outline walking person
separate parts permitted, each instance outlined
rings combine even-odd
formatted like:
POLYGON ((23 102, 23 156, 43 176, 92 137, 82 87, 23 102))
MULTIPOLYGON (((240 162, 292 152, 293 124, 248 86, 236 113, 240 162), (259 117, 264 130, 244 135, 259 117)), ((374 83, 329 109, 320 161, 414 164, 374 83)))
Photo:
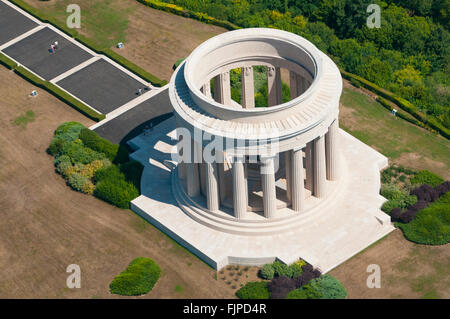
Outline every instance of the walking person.
POLYGON ((58 41, 55 41, 53 45, 55 50, 58 49, 58 41))
POLYGON ((50 53, 52 53, 52 55, 55 51, 54 46, 52 43, 50 46, 50 53))

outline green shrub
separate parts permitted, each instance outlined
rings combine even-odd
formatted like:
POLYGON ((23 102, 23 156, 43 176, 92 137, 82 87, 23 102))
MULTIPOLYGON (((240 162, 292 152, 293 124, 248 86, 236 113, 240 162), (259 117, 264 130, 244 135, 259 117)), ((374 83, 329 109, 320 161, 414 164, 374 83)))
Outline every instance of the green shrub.
POLYGON ((296 278, 301 275, 303 271, 302 268, 306 263, 303 261, 299 261, 293 263, 288 266, 288 272, 291 278, 296 278))
POLYGON ((107 140, 101 137, 95 132, 89 129, 85 128, 80 131, 79 137, 82 141, 84 145, 96 151, 104 154, 111 162, 116 163, 123 163, 128 161, 128 151, 124 147, 114 144, 107 140))
POLYGON ((290 275, 290 271, 289 267, 285 264, 279 261, 276 261, 272 263, 274 271, 275 276, 282 276, 291 277, 290 275))
POLYGON ((48 154, 54 156, 58 155, 62 150, 65 144, 65 141, 62 139, 58 137, 54 137, 51 142, 49 146, 46 151, 47 151, 48 154))
POLYGON ((419 211, 413 220, 407 224, 397 223, 397 225, 403 232, 405 237, 410 241, 421 244, 438 245, 446 244, 450 242, 450 192, 447 192, 446 194, 423 210, 419 211))
POLYGON ((361 87, 361 83, 357 80, 353 78, 352 77, 350 81, 351 83, 351 84, 357 88, 360 88, 361 87))
POLYGON ((82 175, 82 174, 75 172, 68 177, 68 183, 71 188, 77 191, 82 192, 85 184, 90 180, 87 177, 82 175))
POLYGON ((67 155, 70 157, 73 164, 80 163, 84 164, 88 164, 95 160, 103 160, 106 156, 102 153, 97 152, 87 147, 82 144, 81 140, 76 140, 71 143, 66 143, 61 151, 61 154, 67 155))
POLYGON ((108 167, 104 167, 96 171, 94 175, 94 181, 97 183, 104 180, 112 180, 125 179, 125 178, 124 174, 120 171, 119 167, 115 165, 112 165, 108 167))
POLYGON ((389 184, 385 185, 382 185, 381 190, 381 192, 380 192, 382 196, 389 200, 397 200, 397 201, 401 200, 404 196, 405 195, 399 187, 393 184, 389 184))
POLYGON ((79 138, 80 133, 85 127, 81 123, 75 122, 65 122, 59 126, 55 131, 54 135, 58 137, 63 139, 64 141, 71 142, 79 138))
POLYGON ((404 197, 401 203, 401 204, 400 208, 406 208, 416 203, 418 199, 417 200, 417 196, 413 195, 408 195, 404 197))
POLYGON ((272 264, 266 264, 262 266, 260 270, 260 275, 263 279, 270 280, 274 277, 275 273, 274 268, 272 264))
POLYGON ((433 187, 435 187, 445 181, 439 176, 431 172, 426 170, 422 170, 415 174, 415 176, 410 180, 412 185, 418 185, 427 184, 433 187))
POLYGON ((383 204, 381 208, 382 211, 388 214, 392 211, 392 209, 396 208, 401 206, 401 201, 397 200, 389 200, 384 203, 383 204))
POLYGON ((125 271, 114 278, 110 285, 110 293, 127 296, 134 296, 146 294, 152 289, 160 277, 161 269, 152 259, 142 257, 138 257, 132 261, 125 271))
POLYGON ((61 156, 56 156, 54 160, 54 163, 55 167, 56 167, 62 163, 63 162, 71 163, 70 157, 66 155, 59 155, 61 156))
POLYGON ((268 290, 268 283, 263 281, 260 282, 249 282, 242 287, 237 291, 235 295, 239 298, 242 299, 267 299, 271 296, 268 290))
POLYGON ((140 187, 140 181, 144 166, 139 162, 132 160, 130 161, 120 165, 120 171, 124 174, 126 179, 131 182, 139 189, 140 187))
POLYGON ((321 299, 345 299, 347 296, 347 292, 343 285, 340 282, 340 281, 330 275, 326 274, 318 278, 312 279, 309 284, 312 288, 316 290, 321 295, 321 299))
POLYGON ((139 192, 133 183, 127 181, 123 179, 103 179, 98 182, 94 192, 94 196, 114 205, 120 208, 126 209, 130 207, 130 201, 134 199, 139 196, 139 192))
POLYGON ((294 290, 290 291, 286 297, 286 299, 321 299, 322 295, 315 289, 309 284, 308 284, 294 290))
POLYGON ((73 166, 70 160, 68 161, 63 161, 59 162, 56 166, 56 170, 57 172, 65 177, 68 177, 67 173, 73 166))

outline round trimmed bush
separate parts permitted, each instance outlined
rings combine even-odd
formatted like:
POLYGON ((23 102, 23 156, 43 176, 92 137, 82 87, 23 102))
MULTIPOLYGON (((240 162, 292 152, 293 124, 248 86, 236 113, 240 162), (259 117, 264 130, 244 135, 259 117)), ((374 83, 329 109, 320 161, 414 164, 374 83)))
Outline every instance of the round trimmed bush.
POLYGON ((93 195, 99 198, 120 208, 127 209, 130 205, 130 201, 134 199, 139 196, 139 192, 133 183, 126 181, 122 179, 113 179, 110 178, 99 181, 97 184, 93 195))
POLYGON ((272 264, 266 264, 262 266, 260 270, 260 274, 261 278, 268 280, 270 280, 274 277, 275 273, 274 268, 272 264))
POLYGON ((347 292, 343 285, 340 282, 340 281, 330 275, 326 274, 318 278, 312 279, 309 285, 316 291, 321 295, 320 299, 345 299, 347 296, 347 292))
POLYGON ((158 264, 156 264, 151 258, 138 257, 132 261, 125 271, 114 278, 110 285, 110 293, 128 296, 134 296, 146 294, 153 288, 160 276, 161 270, 158 264))
POLYGON ((62 124, 55 130, 55 137, 57 137, 61 139, 66 142, 71 142, 78 138, 82 129, 86 128, 81 123, 75 122, 66 122, 62 124))
POLYGON ((259 282, 249 282, 238 290, 235 295, 239 298, 242 299, 269 299, 268 283, 263 281, 259 282))

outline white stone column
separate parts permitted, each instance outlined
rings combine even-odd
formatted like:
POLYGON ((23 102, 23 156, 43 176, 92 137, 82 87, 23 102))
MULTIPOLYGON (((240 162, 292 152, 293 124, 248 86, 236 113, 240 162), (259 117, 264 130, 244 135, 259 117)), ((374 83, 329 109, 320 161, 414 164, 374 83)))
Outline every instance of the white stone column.
POLYGON ((226 105, 231 106, 231 97, 230 78, 230 74, 229 72, 225 72, 218 75, 214 78, 214 99, 219 103, 226 105))
POLYGON ((282 103, 281 75, 280 68, 278 67, 268 66, 267 69, 268 92, 268 106, 272 106, 277 105, 282 103))
POLYGON ((325 140, 324 136, 320 136, 314 140, 314 174, 313 191, 313 195, 319 198, 322 198, 326 196, 326 174, 325 151, 325 145, 324 140, 325 140))
POLYGON ((325 136, 326 156, 326 164, 327 180, 337 180, 339 177, 339 164, 338 159, 339 161, 338 150, 339 145, 338 142, 338 131, 339 127, 337 118, 331 125, 328 130, 325 136))
POLYGON ((305 158, 306 178, 306 183, 305 187, 312 192, 313 192, 313 188, 314 180, 313 175, 314 177, 314 154, 313 150, 314 148, 314 144, 312 140, 311 142, 310 142, 306 144, 305 153, 305 158))
POLYGON ((219 187, 219 193, 220 203, 223 203, 225 199, 226 195, 225 173, 224 158, 224 157, 223 153, 219 152, 216 155, 216 160, 218 173, 219 187))
POLYGON ((254 91, 254 78, 253 67, 252 66, 248 67, 245 67, 241 68, 241 76, 242 98, 242 107, 247 109, 256 107, 255 106, 254 91))
POLYGON ((182 156, 182 150, 181 145, 179 142, 177 145, 177 151, 180 158, 180 161, 177 166, 178 171, 178 175, 179 179, 185 179, 186 177, 186 164, 182 161, 181 161, 183 157, 182 156))
POLYGON ((200 194, 200 188, 199 175, 198 164, 196 163, 186 163, 186 168, 187 188, 187 192, 188 196, 192 197, 197 196, 200 194))
POLYGON ((273 218, 276 214, 276 193, 275 176, 274 161, 274 157, 261 157, 261 182, 262 184, 263 196, 264 216, 267 218, 273 218))
POLYGON ((243 156, 236 156, 232 164, 233 184, 233 199, 234 215, 236 219, 241 219, 245 217, 247 211, 248 203, 247 199, 248 197, 248 188, 246 187, 244 165, 244 160, 243 156))
POLYGON ((199 169, 200 180, 200 184, 201 194, 206 197, 207 196, 206 185, 207 181, 206 180, 206 166, 204 162, 202 160, 202 163, 198 163, 199 169))
POLYGON ((300 86, 301 86, 301 94, 305 92, 309 87, 310 86, 310 82, 304 78, 300 78, 302 79, 300 86))
POLYGON ((196 156, 199 152, 199 146, 192 138, 191 143, 191 157, 187 160, 191 161, 189 163, 185 163, 186 168, 187 190, 188 196, 192 197, 194 196, 198 196, 200 193, 199 164, 195 162, 196 156))
POLYGON ((292 171, 291 173, 291 168, 292 150, 291 152, 290 150, 285 152, 285 168, 286 188, 286 192, 287 200, 290 201, 291 201, 292 186, 291 177, 292 171))
POLYGON ((293 99, 299 96, 305 92, 308 87, 308 83, 306 79, 292 71, 290 71, 290 98, 293 99))
POLYGON ((177 167, 178 169, 178 177, 181 179, 185 179, 186 177, 186 164, 184 162, 180 162, 177 167))
POLYGON ((215 211, 219 210, 220 202, 219 194, 218 173, 217 167, 216 163, 204 163, 205 167, 206 179, 206 188, 207 208, 211 211, 215 211))
POLYGON ((210 82, 209 80, 202 86, 201 90, 204 95, 210 98, 211 98, 211 91, 210 82))
POLYGON ((291 173, 292 188, 291 186, 292 192, 292 209, 297 212, 303 211, 305 197, 304 184, 303 156, 302 148, 292 150, 292 160, 291 158, 292 166, 291 173))

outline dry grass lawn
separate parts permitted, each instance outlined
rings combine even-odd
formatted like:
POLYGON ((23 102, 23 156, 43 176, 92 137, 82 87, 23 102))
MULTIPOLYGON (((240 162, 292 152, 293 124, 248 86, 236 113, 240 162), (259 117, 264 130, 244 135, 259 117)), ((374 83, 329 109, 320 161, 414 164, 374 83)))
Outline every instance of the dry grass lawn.
POLYGON ((123 271, 133 258, 140 256, 153 258, 162 268, 162 276, 152 291, 144 297, 155 298, 218 298, 233 297, 233 292, 225 282, 213 279, 216 272, 129 210, 121 210, 94 198, 71 190, 54 171, 52 157, 44 152, 52 137, 53 132, 63 121, 77 121, 90 126, 91 121, 42 90, 38 89, 39 96, 31 99, 28 95, 34 87, 1 66, 0 71, 0 95, 2 99, 0 110, 2 121, 0 134, 0 298, 109 298, 109 284, 115 275, 123 271), (78 264, 81 268, 81 289, 66 289, 66 267, 70 264, 78 264), (24 125, 15 125, 13 120, 30 110, 35 113, 35 120, 24 125), (176 286, 183 287, 182 292, 175 291, 176 286))
POLYGON ((339 279, 347 289, 349 298, 450 298, 450 244, 439 246, 428 246, 415 244, 406 240, 400 230, 395 230, 385 238, 339 266, 329 273, 339 279), (366 272, 369 264, 378 264, 381 269, 381 288, 368 288, 366 284, 367 278, 370 274, 366 272))

